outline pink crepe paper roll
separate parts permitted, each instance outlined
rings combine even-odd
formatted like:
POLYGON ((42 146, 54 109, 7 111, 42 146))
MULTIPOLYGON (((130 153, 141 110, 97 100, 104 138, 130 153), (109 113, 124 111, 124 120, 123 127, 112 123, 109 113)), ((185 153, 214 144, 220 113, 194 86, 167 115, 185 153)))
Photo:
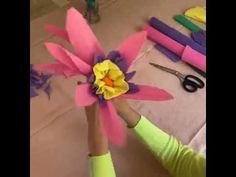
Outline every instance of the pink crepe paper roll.
POLYGON ((200 53, 193 49, 189 46, 186 46, 182 55, 182 60, 188 63, 189 63, 205 72, 206 72, 206 56, 200 53))
POLYGON ((182 60, 200 69, 205 72, 206 70, 206 56, 205 56, 197 51, 188 46, 186 46, 186 47, 169 37, 155 29, 149 25, 145 25, 143 28, 147 33, 148 38, 157 43, 168 49, 172 52, 176 54, 181 57, 182 57, 182 60))
POLYGON ((160 32, 154 28, 149 25, 146 25, 142 28, 147 32, 148 38, 157 43, 162 45, 164 47, 168 49, 173 52, 179 56, 181 56, 184 50, 185 46, 177 42, 171 38, 160 32))

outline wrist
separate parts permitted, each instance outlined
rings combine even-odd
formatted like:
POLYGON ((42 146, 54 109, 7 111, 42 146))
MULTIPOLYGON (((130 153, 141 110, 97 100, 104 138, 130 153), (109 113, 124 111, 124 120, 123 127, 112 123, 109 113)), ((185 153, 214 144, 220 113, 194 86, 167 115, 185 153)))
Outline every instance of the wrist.
POLYGON ((139 121, 141 117, 141 115, 129 106, 128 106, 124 109, 122 109, 118 111, 118 113, 122 119, 126 122, 128 127, 131 128, 135 127, 139 121))

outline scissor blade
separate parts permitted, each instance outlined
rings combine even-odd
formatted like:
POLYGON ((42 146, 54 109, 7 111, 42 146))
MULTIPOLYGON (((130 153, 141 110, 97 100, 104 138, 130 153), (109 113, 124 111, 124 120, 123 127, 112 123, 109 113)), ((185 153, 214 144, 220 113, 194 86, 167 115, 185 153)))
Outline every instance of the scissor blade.
POLYGON ((163 66, 153 63, 148 63, 151 65, 159 69, 163 70, 172 74, 176 75, 177 71, 163 66))

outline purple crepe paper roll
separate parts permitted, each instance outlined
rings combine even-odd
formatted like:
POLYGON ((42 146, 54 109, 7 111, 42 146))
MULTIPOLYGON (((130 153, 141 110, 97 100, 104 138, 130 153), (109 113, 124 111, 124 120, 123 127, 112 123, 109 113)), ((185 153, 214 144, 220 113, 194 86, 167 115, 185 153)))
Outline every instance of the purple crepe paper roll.
POLYGON ((175 29, 170 27, 158 19, 154 17, 151 17, 149 21, 149 24, 154 28, 158 30, 176 41, 185 46, 187 45, 199 52, 205 55, 206 55, 206 48, 200 45, 190 38, 184 35, 175 29))
POLYGON ((177 62, 182 59, 177 55, 166 48, 159 44, 156 44, 155 47, 157 49, 166 56, 174 62, 177 62))
POLYGON ((204 32, 202 31, 198 32, 192 32, 191 35, 192 39, 196 42, 202 46, 204 46, 205 48, 206 44, 206 37, 204 32))

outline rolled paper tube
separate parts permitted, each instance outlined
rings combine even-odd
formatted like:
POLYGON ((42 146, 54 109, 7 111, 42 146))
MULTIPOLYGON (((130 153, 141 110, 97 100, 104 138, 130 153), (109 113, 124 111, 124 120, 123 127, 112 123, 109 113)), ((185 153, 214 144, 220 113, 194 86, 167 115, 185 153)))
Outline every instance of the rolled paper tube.
POLYGON ((176 21, 188 29, 192 32, 199 32, 203 30, 198 26, 185 17, 186 16, 181 15, 177 15, 173 17, 175 21, 176 21))
MULTIPOLYGON (((181 60, 181 58, 169 50, 162 46, 158 44, 156 44, 155 47, 156 48, 162 53, 174 62, 176 62, 180 60, 181 60)), ((205 78, 206 76, 206 74, 204 72, 190 64, 186 63, 188 66, 189 66, 196 72, 205 78)))
POLYGON ((182 15, 177 15, 173 17, 175 18, 174 19, 179 23, 188 29, 192 32, 191 34, 191 38, 196 42, 202 46, 205 47, 206 45, 206 35, 205 31, 196 25, 184 16, 182 15))
POLYGON ((196 67, 205 72, 206 72, 206 56, 205 56, 198 52, 194 50, 189 46, 186 46, 183 53, 181 59, 182 57, 182 60, 196 67))
POLYGON ((174 40, 148 25, 145 25, 143 28, 147 33, 148 38, 166 48, 177 55, 181 57, 182 57, 182 61, 184 59, 184 61, 200 69, 205 72, 206 58, 206 56, 202 54, 188 46, 186 47, 182 45, 175 41, 174 40), (185 54, 184 52, 185 50, 185 54), (184 58, 183 57, 184 55, 184 58))
POLYGON ((150 21, 149 19, 149 24, 156 29, 166 35, 183 45, 185 46, 187 45, 199 52, 205 55, 206 53, 206 48, 200 45, 190 38, 184 35, 175 29, 167 25, 158 19, 154 17, 151 17, 150 21))
POLYGON ((199 32, 192 32, 191 35, 192 39, 201 45, 205 47, 206 45, 206 37, 203 31, 199 32))
POLYGON ((179 56, 182 56, 182 54, 185 48, 185 46, 177 42, 171 38, 160 32, 149 25, 145 25, 143 28, 147 33, 148 38, 156 43, 157 43, 168 49, 179 56))

